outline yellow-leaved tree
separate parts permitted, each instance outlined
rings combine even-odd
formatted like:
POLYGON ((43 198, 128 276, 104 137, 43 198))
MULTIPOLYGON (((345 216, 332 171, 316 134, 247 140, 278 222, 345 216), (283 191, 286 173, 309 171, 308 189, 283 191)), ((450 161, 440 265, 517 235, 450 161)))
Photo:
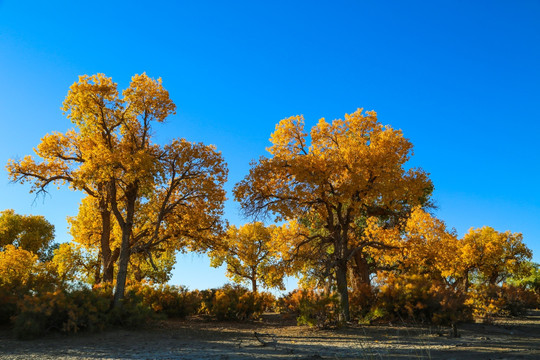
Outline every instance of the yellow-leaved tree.
POLYGON ((284 251, 283 247, 284 243, 279 241, 273 234, 277 226, 271 225, 267 227, 261 222, 255 222, 246 224, 238 228, 234 225, 230 226, 221 246, 217 249, 210 252, 211 262, 212 266, 216 267, 220 266, 225 262, 227 266, 227 270, 226 275, 237 283, 250 282, 253 292, 257 292, 258 286, 260 284, 267 288, 276 288, 284 289, 283 279, 285 275, 285 267, 281 260, 281 255, 284 251))
POLYGON ((406 222, 404 233, 404 239, 400 250, 399 267, 405 272, 432 274, 432 276, 450 281, 453 283, 457 280, 457 262, 456 255, 458 251, 458 242, 457 235, 454 230, 448 230, 445 223, 419 208, 415 208, 406 222))
POLYGON ((23 249, 38 255, 41 261, 46 261, 52 259, 52 253, 56 246, 53 242, 54 238, 54 226, 47 221, 43 216, 29 215, 23 215, 17 214, 12 210, 5 210, 0 212, 0 251, 4 251, 7 245, 12 245, 17 248, 23 249))
POLYGON ((35 151, 40 161, 28 156, 19 161, 10 161, 7 167, 12 180, 18 182, 32 181, 34 191, 46 191, 48 184, 69 184, 74 190, 82 190, 95 199, 100 217, 99 243, 104 281, 116 280, 115 306, 119 306, 123 298, 130 260, 133 254, 143 254, 151 259, 152 253, 163 248, 178 250, 186 248, 201 250, 213 243, 222 231, 221 218, 225 194, 223 187, 227 174, 226 165, 221 155, 214 147, 179 139, 163 146, 152 142, 153 124, 164 122, 176 109, 160 79, 155 80, 145 74, 133 76, 131 83, 120 95, 114 82, 103 74, 82 77, 72 85, 64 102, 63 110, 76 128, 63 134, 53 133, 45 136, 35 151), (115 263, 117 246, 110 242, 114 219, 120 230, 118 257, 115 263))
POLYGON ((495 285, 504 281, 512 275, 517 275, 532 257, 532 252, 523 242, 523 237, 521 233, 513 233, 509 231, 503 232, 499 232, 488 226, 477 229, 472 228, 464 236, 460 242, 458 250, 459 260, 459 272, 463 281, 463 287, 466 292, 469 291, 471 281, 479 282, 483 282, 489 285, 495 285))
POLYGON ((271 157, 261 157, 258 162, 252 164, 249 175, 234 187, 234 194, 247 216, 275 215, 277 220, 285 220, 292 223, 290 228, 296 230, 294 246, 296 253, 307 253, 318 259, 317 266, 324 265, 335 279, 340 298, 342 319, 350 320, 347 280, 347 273, 350 261, 364 261, 365 250, 371 247, 385 247, 386 245, 373 240, 361 240, 368 218, 374 216, 389 224, 411 211, 412 207, 426 203, 432 191, 433 187, 426 173, 419 169, 406 169, 405 164, 411 155, 412 145, 403 135, 401 131, 379 123, 375 112, 362 113, 362 108, 355 112, 330 123, 323 118, 311 130, 309 135, 304 129, 304 120, 302 116, 295 116, 282 120, 271 137, 272 146, 268 148, 271 157))
MULTIPOLYGON (((101 231, 101 219, 99 215, 99 205, 95 198, 88 196, 82 200, 77 216, 69 218, 70 230, 73 239, 69 249, 64 248, 63 257, 56 260, 69 262, 67 268, 73 268, 73 264, 79 264, 78 271, 72 273, 89 284, 97 284, 104 281, 106 270, 113 273, 109 276, 114 276, 114 264, 118 259, 120 251, 121 229, 113 220, 109 239, 111 254, 109 263, 103 266, 103 255, 100 247, 101 231)), ((136 281, 148 280, 160 283, 166 282, 169 278, 175 261, 175 253, 174 242, 165 241, 153 247, 152 251, 132 251, 129 266, 129 278, 136 281)), ((143 220, 148 222, 147 215, 141 211, 135 218, 133 239, 141 238, 140 229, 143 220)))

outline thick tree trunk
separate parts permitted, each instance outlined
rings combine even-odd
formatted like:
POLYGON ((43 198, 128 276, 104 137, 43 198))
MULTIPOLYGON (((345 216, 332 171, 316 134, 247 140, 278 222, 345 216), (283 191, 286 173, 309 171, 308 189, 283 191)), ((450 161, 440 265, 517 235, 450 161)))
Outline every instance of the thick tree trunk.
POLYGON ((340 316, 340 321, 349 321, 350 319, 349 302, 347 280, 347 265, 345 261, 341 261, 336 268, 336 276, 338 292, 340 300, 341 311, 340 316))
POLYGON ((131 253, 130 244, 133 222, 135 211, 135 203, 137 198, 138 188, 135 183, 130 190, 125 192, 126 204, 126 215, 125 220, 115 204, 115 208, 114 212, 116 217, 122 228, 122 236, 118 264, 118 271, 116 281, 116 287, 114 297, 114 307, 121 307, 125 292, 125 288, 130 257, 131 253))
POLYGON ((107 279, 111 279, 109 280, 105 280, 105 275, 104 277, 104 281, 107 281, 112 282, 114 279, 114 267, 119 257, 120 252, 120 248, 115 248, 110 257, 109 261, 106 265, 105 269, 104 270, 104 274, 106 273, 107 275, 107 279))
POLYGON ((257 292, 257 266, 253 266, 253 264, 250 268, 251 272, 251 277, 250 279, 252 283, 252 292, 257 292))
POLYGON ((354 255, 355 266, 353 267, 353 271, 355 278, 355 284, 357 288, 363 291, 367 291, 371 294, 371 281, 370 277, 371 273, 369 265, 367 260, 362 252, 358 250, 354 255))
POLYGON ((130 243, 131 228, 127 229, 122 229, 122 239, 119 257, 118 266, 118 270, 116 282, 116 287, 114 297, 114 307, 121 307, 122 301, 124 297, 127 274, 130 256, 130 243))
POLYGON ((498 273, 495 273, 490 275, 488 281, 491 286, 495 286, 496 285, 498 281, 499 275, 498 273))
POLYGON ((105 207, 104 209, 103 206, 100 212, 102 223, 102 230, 100 242, 102 258, 103 276, 102 280, 105 282, 112 282, 114 278, 114 264, 115 260, 112 259, 113 255, 110 246, 111 219, 111 212, 105 207))

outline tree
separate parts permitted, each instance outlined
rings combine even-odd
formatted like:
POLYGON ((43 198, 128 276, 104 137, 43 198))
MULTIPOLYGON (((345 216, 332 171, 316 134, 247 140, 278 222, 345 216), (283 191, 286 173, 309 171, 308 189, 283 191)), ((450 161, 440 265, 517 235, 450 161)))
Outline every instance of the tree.
POLYGON ((540 297, 540 264, 531 261, 527 261, 523 263, 523 272, 518 274, 513 275, 508 281, 513 285, 522 287, 526 289, 534 291, 540 297))
POLYGON ((412 153, 412 145, 399 131, 379 123, 375 112, 362 113, 362 108, 350 115, 345 115, 345 120, 338 119, 329 123, 322 119, 311 129, 310 140, 304 129, 304 120, 302 116, 291 117, 280 122, 271 137, 272 146, 268 150, 273 157, 261 157, 258 162, 252 164, 249 175, 234 187, 234 195, 241 205, 245 215, 254 217, 273 214, 277 220, 285 220, 298 223, 293 227, 298 228, 296 249, 308 246, 326 261, 326 265, 335 275, 342 311, 342 319, 349 320, 349 309, 347 279, 348 265, 353 257, 369 247, 384 246, 376 241, 360 241, 367 218, 374 216, 387 221, 409 210, 414 206, 424 204, 430 196, 433 187, 425 172, 419 169, 405 170, 404 165, 412 153))
POLYGON ((519 273, 522 269, 532 257, 532 252, 523 242, 523 237, 521 233, 499 232, 487 226, 477 229, 471 228, 460 242, 459 250, 460 260, 460 271, 463 282, 465 291, 469 290, 471 280, 475 281, 485 282, 492 286, 504 281, 508 278, 519 273))
POLYGON ((233 225, 229 227, 227 234, 221 247, 211 252, 212 266, 216 267, 221 266, 224 261, 227 265, 227 271, 226 275, 238 283, 245 282, 250 282, 252 287, 252 292, 257 292, 259 282, 268 288, 276 287, 283 289, 283 278, 285 274, 285 270, 280 260, 280 255, 283 251, 282 244, 272 235, 276 227, 272 225, 267 227, 261 222, 247 223, 239 228, 233 225))
POLYGON ((30 155, 19 161, 9 161, 8 170, 13 181, 33 183, 33 191, 46 191, 48 185, 69 183, 71 188, 84 191, 95 200, 100 216, 100 248, 105 280, 109 282, 116 273, 115 306, 119 306, 123 298, 131 254, 144 254, 151 259, 153 252, 162 250, 165 245, 175 250, 187 247, 200 250, 210 245, 223 232, 220 220, 225 194, 223 187, 227 174, 226 165, 220 153, 213 147, 180 139, 163 146, 152 143, 153 124, 164 122, 168 116, 175 113, 175 106, 161 82, 150 78, 145 74, 134 76, 128 88, 119 96, 116 83, 102 74, 82 76, 72 85, 64 102, 63 109, 76 128, 64 134, 55 133, 45 136, 35 152, 43 162, 36 162, 30 155), (110 269, 116 254, 111 242, 112 221, 113 217, 120 230, 117 271, 110 269))
POLYGON ((72 237, 73 246, 77 249, 76 253, 80 254, 85 260, 79 262, 79 268, 84 268, 84 272, 87 274, 86 278, 90 283, 95 284, 103 282, 110 282, 114 279, 115 265, 119 255, 119 239, 121 235, 120 229, 111 217, 110 209, 103 208, 111 205, 101 203, 99 198, 92 196, 87 196, 82 199, 76 216, 72 217, 68 217, 69 231, 72 237))
POLYGON ((458 240, 455 231, 449 231, 446 227, 445 223, 419 208, 415 208, 406 222, 402 245, 400 249, 400 256, 398 260, 401 270, 405 272, 424 273, 443 280, 456 281, 459 263, 456 254, 459 250, 458 240))
MULTIPOLYGON (((31 156, 25 156, 21 161, 10 160, 6 166, 12 181, 23 183, 32 182, 31 192, 46 193, 49 185, 63 185, 68 184, 72 190, 81 190, 99 202, 100 226, 100 249, 103 261, 103 281, 113 281, 113 256, 110 246, 111 216, 109 183, 105 180, 100 179, 101 170, 105 169, 105 157, 97 154, 100 142, 107 142, 111 147, 115 145, 114 138, 114 132, 118 125, 113 125, 109 119, 111 115, 106 109, 118 94, 116 90, 116 84, 101 74, 91 77, 83 76, 78 80, 86 84, 88 92, 94 92, 82 104, 94 103, 94 119, 88 117, 88 125, 77 124, 80 130, 69 130, 64 134, 57 132, 45 135, 34 151, 42 161, 38 162, 31 156), (97 117, 102 119, 97 126, 102 128, 102 132, 96 131, 93 136, 88 130, 91 120, 97 121, 97 117)), ((65 104, 63 109, 67 111, 65 104)))
POLYGON ((8 292, 19 295, 21 297, 35 287, 36 274, 39 272, 37 268, 41 265, 36 254, 30 251, 20 248, 13 246, 15 245, 7 244, 0 253, 0 288, 9 290, 8 292))
MULTIPOLYGON (((95 198, 88 196, 83 198, 77 216, 68 218, 74 247, 71 252, 78 260, 74 261, 69 256, 64 256, 63 260, 77 263, 82 276, 88 283, 95 284, 110 281, 105 278, 114 278, 115 270, 114 264, 119 257, 120 249, 121 229, 115 221, 110 224, 109 247, 111 251, 110 260, 104 264, 102 250, 100 246, 101 234, 102 229, 99 205, 95 198), (109 275, 105 274, 110 271, 109 275)), ((166 282, 169 278, 174 264, 175 256, 174 248, 168 247, 169 242, 165 242, 156 247, 148 254, 144 252, 136 252, 131 255, 129 266, 130 279, 137 281, 148 280, 156 282, 166 282)), ((139 215, 134 226, 134 232, 139 233, 138 227, 142 226, 139 215)), ((64 251, 64 255, 69 253, 64 251)))
POLYGON ((54 226, 47 221, 43 216, 25 215, 15 214, 14 210, 5 210, 0 212, 0 251, 3 251, 7 245, 12 245, 18 248, 23 249, 38 255, 41 261, 51 260, 52 252, 56 247, 53 243, 54 238, 54 226))

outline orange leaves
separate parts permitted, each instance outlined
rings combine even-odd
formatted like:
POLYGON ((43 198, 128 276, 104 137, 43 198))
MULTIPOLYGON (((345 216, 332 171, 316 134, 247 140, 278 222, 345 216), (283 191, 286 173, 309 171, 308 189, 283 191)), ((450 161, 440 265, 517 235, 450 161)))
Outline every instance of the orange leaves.
POLYGON ((147 197, 150 201, 144 206, 144 211, 156 220, 161 216, 164 225, 160 233, 160 237, 170 237, 175 249, 179 250, 187 245, 191 250, 200 251, 207 249, 222 231, 219 219, 222 214, 222 207, 226 196, 223 186, 227 178, 227 167, 220 153, 216 151, 214 147, 198 143, 191 143, 183 139, 179 139, 164 147, 162 152, 156 163, 158 169, 153 185, 152 195, 147 197))
POLYGON ((104 128, 111 132, 119 125, 117 118, 123 109, 122 101, 118 97, 117 84, 103 74, 98 74, 91 76, 84 75, 79 77, 79 81, 73 84, 70 88, 68 95, 63 103, 62 109, 67 116, 80 130, 83 135, 92 136, 99 136, 100 129, 104 128))

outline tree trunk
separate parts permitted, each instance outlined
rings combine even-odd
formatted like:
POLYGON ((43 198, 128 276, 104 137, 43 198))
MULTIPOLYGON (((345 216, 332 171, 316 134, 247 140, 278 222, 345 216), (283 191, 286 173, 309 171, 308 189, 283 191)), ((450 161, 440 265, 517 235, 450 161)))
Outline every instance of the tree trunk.
MULTIPOLYGON (((95 266, 94 275, 94 284, 100 284, 102 281, 101 267, 98 265, 99 266, 95 266)), ((101 251, 98 251, 98 262, 102 260, 102 258, 101 251)))
POLYGON ((122 235, 118 266, 118 271, 116 281, 116 287, 114 297, 114 308, 121 307, 124 296, 128 269, 131 252, 130 245, 131 236, 135 211, 135 205, 137 197, 138 189, 136 184, 131 187, 131 189, 125 193, 126 203, 126 216, 125 221, 115 202, 114 211, 115 215, 122 228, 122 235))
POLYGON ((496 271, 496 273, 492 273, 489 277, 488 281, 491 286, 495 286, 496 285, 498 281, 499 275, 496 271))
POLYGON ((112 260, 113 255, 110 246, 111 219, 111 212, 106 207, 106 203, 105 206, 101 208, 100 212, 102 223, 102 230, 100 242, 102 258, 103 276, 102 280, 105 282, 112 282, 114 278, 114 260, 112 260))
POLYGON ((353 268, 355 279, 355 284, 357 288, 363 291, 369 291, 371 294, 371 281, 370 277, 371 273, 369 265, 367 260, 362 252, 358 250, 354 255, 355 266, 353 268))
POLYGON ((107 278, 110 278, 110 280, 105 280, 105 275, 104 277, 104 281, 107 281, 112 282, 114 279, 114 267, 119 257, 120 252, 120 248, 115 248, 110 257, 109 261, 106 266, 104 270, 104 274, 107 273, 107 278))
POLYGON ((463 280, 463 284, 462 284, 465 295, 466 294, 468 293, 470 284, 469 283, 469 272, 467 269, 464 273, 463 280))
POLYGON ((257 291, 257 265, 252 265, 251 267, 250 265, 251 275, 250 279, 252 283, 252 292, 256 293, 257 291))
POLYGON ((126 280, 130 256, 130 248, 129 244, 131 232, 131 228, 127 229, 125 225, 126 229, 122 229, 122 239, 119 257, 118 266, 118 270, 116 282, 116 287, 114 297, 114 307, 121 307, 122 301, 124 297, 126 280))
POLYGON ((137 266, 137 267, 134 272, 135 281, 140 282, 143 280, 143 275, 140 266, 137 266))
POLYGON ((251 279, 252 283, 252 292, 256 293, 257 291, 257 282, 256 277, 252 277, 251 279))
POLYGON ((347 275, 347 265, 345 261, 340 261, 336 268, 336 276, 338 292, 340 300, 341 311, 340 316, 341 321, 350 321, 349 300, 348 296, 347 275))

